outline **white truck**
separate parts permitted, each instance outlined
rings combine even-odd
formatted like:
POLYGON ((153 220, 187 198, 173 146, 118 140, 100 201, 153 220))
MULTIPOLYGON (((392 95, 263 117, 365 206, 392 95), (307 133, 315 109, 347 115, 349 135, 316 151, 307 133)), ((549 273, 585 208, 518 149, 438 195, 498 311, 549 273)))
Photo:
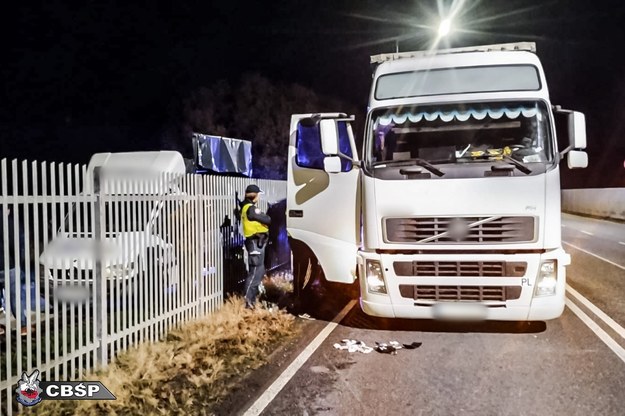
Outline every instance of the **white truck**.
POLYGON ((587 167, 585 115, 551 105, 546 79, 533 42, 379 55, 370 58, 375 67, 366 120, 362 153, 358 157, 350 121, 354 118, 341 113, 293 115, 291 119, 288 170, 287 227, 293 252, 293 266, 296 289, 304 286, 316 268, 329 281, 350 284, 359 279, 360 305, 366 314, 383 317, 436 319, 549 320, 562 315, 565 296, 565 268, 571 261, 561 244, 560 166, 566 154, 569 169, 587 167), (557 135, 567 143, 558 147, 557 135))

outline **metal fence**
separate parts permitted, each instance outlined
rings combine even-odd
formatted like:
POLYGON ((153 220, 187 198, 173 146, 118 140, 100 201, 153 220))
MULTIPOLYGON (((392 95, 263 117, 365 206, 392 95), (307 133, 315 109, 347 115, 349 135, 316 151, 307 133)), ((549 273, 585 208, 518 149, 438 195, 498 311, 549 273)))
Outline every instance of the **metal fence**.
POLYGON ((233 248, 240 238, 235 214, 236 194, 242 195, 248 183, 257 183, 267 193, 259 206, 266 211, 268 202, 277 202, 286 196, 285 182, 211 176, 162 174, 151 178, 109 176, 98 170, 89 173, 86 166, 2 160, 0 164, 0 238, 3 248, 0 289, 3 293, 0 321, 4 334, 0 335, 0 410, 10 415, 17 410, 14 389, 23 372, 41 371, 41 380, 76 380, 86 375, 132 345, 159 340, 173 327, 216 310, 223 303, 225 288, 234 288, 242 281, 241 270, 232 267, 233 248))

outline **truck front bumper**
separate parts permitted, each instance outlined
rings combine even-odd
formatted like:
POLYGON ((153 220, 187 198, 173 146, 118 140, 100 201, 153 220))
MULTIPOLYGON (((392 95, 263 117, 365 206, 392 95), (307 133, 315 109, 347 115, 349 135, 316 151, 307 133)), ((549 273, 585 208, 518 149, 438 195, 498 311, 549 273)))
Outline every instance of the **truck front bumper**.
POLYGON ((565 302, 565 289, 566 285, 565 266, 570 263, 570 257, 561 248, 544 253, 502 254, 383 254, 360 252, 359 265, 361 293, 360 305, 364 312, 370 315, 382 317, 420 319, 439 319, 438 305, 452 303, 478 307, 483 313, 482 318, 488 320, 523 321, 540 321, 558 318, 563 313, 565 302), (420 273, 416 276, 396 275, 395 262, 425 262, 429 264, 454 263, 501 262, 526 263, 524 275, 515 277, 501 276, 439 276, 420 273), (535 296, 535 287, 541 264, 546 260, 557 260, 557 278, 555 294, 548 296, 535 296), (500 287, 511 288, 517 293, 513 298, 499 301, 466 299, 461 294, 467 289, 474 291, 500 287), (379 261, 383 272, 387 294, 372 293, 367 284, 365 265, 368 260, 379 261), (458 293, 458 299, 428 295, 424 300, 416 294, 412 296, 406 294, 406 289, 412 286, 429 289, 433 293, 448 288, 454 293, 458 293))

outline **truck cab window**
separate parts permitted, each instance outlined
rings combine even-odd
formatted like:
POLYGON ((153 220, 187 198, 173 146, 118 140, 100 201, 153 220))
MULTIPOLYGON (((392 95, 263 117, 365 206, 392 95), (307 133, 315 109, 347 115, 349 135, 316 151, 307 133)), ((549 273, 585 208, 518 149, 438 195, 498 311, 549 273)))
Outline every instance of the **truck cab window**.
MULTIPOLYGON (((297 129, 297 136, 296 143, 297 151, 296 160, 298 166, 307 168, 323 170, 325 156, 322 151, 321 144, 320 134, 318 125, 307 127, 300 124, 297 129)), ((339 139, 339 148, 342 153, 349 157, 353 157, 346 121, 338 121, 339 139)), ((346 159, 342 159, 342 172, 346 172, 352 170, 352 162, 346 159)))

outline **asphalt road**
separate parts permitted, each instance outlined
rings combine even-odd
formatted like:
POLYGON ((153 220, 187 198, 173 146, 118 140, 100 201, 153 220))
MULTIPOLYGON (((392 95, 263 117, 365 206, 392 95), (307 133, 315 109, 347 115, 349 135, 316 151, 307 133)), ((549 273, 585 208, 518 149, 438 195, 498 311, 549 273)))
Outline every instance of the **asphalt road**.
POLYGON ((307 336, 312 341, 297 366, 283 373, 284 365, 273 376, 265 378, 241 409, 241 415, 255 403, 256 414, 273 415, 625 415, 625 330, 620 326, 625 326, 625 225, 567 215, 563 215, 563 246, 572 256, 572 264, 568 269, 567 309, 559 320, 533 323, 514 323, 488 322, 466 325, 426 321, 377 319, 364 315, 356 304, 338 325, 319 320, 308 323, 309 332, 331 331, 315 350, 310 332, 307 336), (400 349, 396 355, 354 352, 335 349, 332 345, 344 339, 361 340, 368 345, 395 340, 401 343, 422 342, 421 347, 412 350, 400 349), (275 388, 280 381, 284 385, 282 389, 275 388))

